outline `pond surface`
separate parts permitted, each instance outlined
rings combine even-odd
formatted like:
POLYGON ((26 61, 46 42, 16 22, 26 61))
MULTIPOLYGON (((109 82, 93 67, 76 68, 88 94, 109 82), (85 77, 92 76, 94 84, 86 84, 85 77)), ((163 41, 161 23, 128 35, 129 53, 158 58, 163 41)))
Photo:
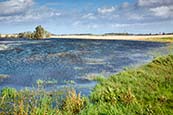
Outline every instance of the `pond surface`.
POLYGON ((96 84, 95 82, 90 80, 91 77, 101 75, 108 76, 115 73, 121 71, 124 67, 142 64, 151 60, 152 56, 149 52, 153 51, 159 48, 167 46, 165 43, 150 42, 136 41, 118 41, 90 40, 85 40, 63 39, 57 39, 35 40, 6 40, 0 39, 0 74, 8 75, 9 77, 0 81, 0 89, 6 86, 13 87, 20 89, 27 87, 30 88, 35 87, 37 80, 41 79, 40 80, 53 82, 53 84, 46 85, 45 88, 49 90, 66 86, 72 84, 78 90, 85 94, 89 93, 91 88, 96 84))

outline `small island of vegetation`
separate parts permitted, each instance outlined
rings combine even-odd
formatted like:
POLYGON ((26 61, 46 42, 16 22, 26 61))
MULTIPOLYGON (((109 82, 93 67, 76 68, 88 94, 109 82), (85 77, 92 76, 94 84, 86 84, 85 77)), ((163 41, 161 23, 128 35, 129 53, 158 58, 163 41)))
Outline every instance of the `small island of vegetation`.
POLYGON ((36 31, 30 32, 25 32, 14 34, 6 34, 4 35, 0 34, 0 38, 24 38, 37 40, 45 38, 49 38, 51 35, 51 33, 47 31, 40 25, 36 27, 35 30, 36 31))

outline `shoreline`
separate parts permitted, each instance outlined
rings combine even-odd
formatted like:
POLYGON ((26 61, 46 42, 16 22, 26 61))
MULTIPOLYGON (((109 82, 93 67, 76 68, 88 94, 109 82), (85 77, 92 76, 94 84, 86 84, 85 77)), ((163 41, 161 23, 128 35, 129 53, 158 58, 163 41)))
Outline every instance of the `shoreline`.
POLYGON ((110 110, 112 114, 145 114, 143 113, 149 114, 153 113, 158 114, 162 113, 165 114, 169 113, 173 113, 172 106, 172 100, 173 92, 172 94, 173 86, 172 88, 173 76, 172 78, 173 73, 172 69, 173 59, 173 55, 168 55, 164 56, 158 57, 152 61, 137 68, 131 68, 118 73, 109 77, 110 78, 98 77, 93 80, 99 82, 92 91, 88 97, 82 95, 72 88, 68 89, 65 88, 61 90, 47 91, 43 88, 44 84, 41 82, 37 82, 38 88, 37 90, 30 89, 18 90, 14 88, 10 87, 5 87, 0 90, 2 92, 0 96, 0 110, 1 108, 0 114, 4 115, 7 113, 12 114, 25 113, 36 114, 40 110, 44 111, 44 113, 53 113, 62 115, 65 113, 70 114, 79 114, 84 115, 87 113, 92 114, 99 113, 110 114, 110 110), (9 103, 12 103, 16 106, 9 106, 9 103), (52 106, 52 103, 55 103, 55 106, 52 106), (77 113, 72 110, 76 110, 77 107, 77 113), (170 73, 168 75, 164 73, 170 73), (27 103, 21 103, 25 101, 27 103), (17 111, 19 107, 19 112, 17 111))
MULTIPOLYGON (((89 40, 125 40, 138 41, 142 41, 157 42, 164 42, 173 43, 173 35, 53 35, 49 37, 48 38, 59 39, 74 39, 89 40)), ((8 37, 11 39, 16 39, 17 37, 17 35, 9 34, 8 35, 13 37, 8 37)), ((5 34, 1 34, 1 37, 0 38, 7 39, 9 39, 4 36, 6 36, 5 34)), ((47 38, 43 38, 43 39, 47 39, 47 38)))
POLYGON ((106 36, 102 35, 58 35, 56 36, 52 36, 49 38, 55 38, 59 39, 57 38, 66 39, 82 39, 97 40, 127 40, 142 41, 147 41, 162 42, 173 42, 173 35, 147 35, 149 36, 145 35, 143 36, 139 35, 141 36, 133 35, 104 35, 106 36))

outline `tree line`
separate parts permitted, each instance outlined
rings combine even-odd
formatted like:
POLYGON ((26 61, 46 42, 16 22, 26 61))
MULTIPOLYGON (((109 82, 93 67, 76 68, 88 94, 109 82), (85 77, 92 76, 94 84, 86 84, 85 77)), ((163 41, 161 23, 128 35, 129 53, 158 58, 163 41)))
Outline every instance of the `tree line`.
POLYGON ((16 34, 11 35, 7 34, 4 36, 3 37, 0 33, 0 38, 3 38, 1 37, 6 38, 21 38, 36 39, 37 40, 50 37, 51 35, 51 33, 50 33, 44 29, 41 25, 37 26, 35 29, 35 31, 31 32, 24 32, 16 34))

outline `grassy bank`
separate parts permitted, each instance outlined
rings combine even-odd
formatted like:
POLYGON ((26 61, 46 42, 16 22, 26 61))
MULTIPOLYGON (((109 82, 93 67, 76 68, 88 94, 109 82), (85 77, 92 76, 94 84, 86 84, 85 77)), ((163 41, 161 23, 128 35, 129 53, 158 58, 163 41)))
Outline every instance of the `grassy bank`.
POLYGON ((168 42, 173 43, 173 37, 162 37, 158 38, 146 38, 146 41, 150 41, 159 42, 168 42))
POLYGON ((35 115, 73 115, 77 114, 84 115, 112 115, 116 114, 121 115, 126 114, 130 115, 137 114, 152 114, 161 115, 168 114, 172 115, 173 113, 173 66, 173 55, 167 55, 169 56, 161 57, 157 58, 148 64, 144 65, 140 67, 129 70, 124 71, 115 75, 109 77, 108 79, 100 78, 97 79, 99 82, 93 90, 91 94, 88 98, 82 97, 74 91, 64 91, 46 92, 40 88, 36 91, 25 90, 21 91, 17 91, 11 88, 5 88, 1 91, 0 102, 0 115, 12 115, 10 114, 18 115, 28 115, 26 114, 35 115))
POLYGON ((91 102, 83 111, 84 114, 102 114, 109 115, 120 114, 118 115, 127 114, 131 115, 136 114, 150 114, 163 115, 167 114, 172 115, 173 113, 173 78, 173 55, 169 55, 169 56, 157 58, 150 63, 141 67, 137 69, 134 69, 122 72, 116 75, 114 75, 107 79, 101 79, 99 84, 96 86, 91 95, 91 102))

